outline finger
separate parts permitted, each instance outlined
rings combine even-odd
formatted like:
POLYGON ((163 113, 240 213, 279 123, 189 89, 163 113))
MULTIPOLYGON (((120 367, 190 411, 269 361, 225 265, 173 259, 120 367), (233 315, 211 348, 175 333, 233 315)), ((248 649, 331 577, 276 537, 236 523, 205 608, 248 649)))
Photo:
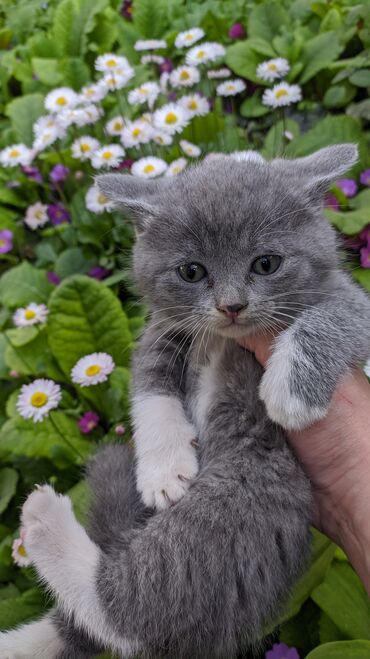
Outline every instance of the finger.
POLYGON ((271 335, 268 336, 264 335, 257 335, 255 336, 250 336, 240 339, 238 339, 238 343, 243 347, 255 354, 256 358, 261 364, 264 367, 272 351, 273 347, 273 343, 274 337, 271 335))

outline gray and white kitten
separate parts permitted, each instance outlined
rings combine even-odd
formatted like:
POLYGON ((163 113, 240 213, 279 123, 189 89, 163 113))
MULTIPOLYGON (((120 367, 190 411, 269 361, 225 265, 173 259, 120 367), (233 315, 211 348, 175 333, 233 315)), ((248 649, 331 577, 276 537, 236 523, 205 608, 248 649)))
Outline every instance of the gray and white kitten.
POLYGON ((150 309, 150 319, 134 359, 133 416, 136 462, 128 446, 109 446, 97 455, 90 468, 90 482, 94 497, 89 534, 76 522, 69 499, 44 486, 31 494, 21 512, 26 548, 40 576, 57 599, 58 611, 34 624, 0 636, 0 659, 22 657, 78 659, 107 648, 122 656, 194 658, 235 657, 241 645, 257 643, 266 627, 276 620, 309 556, 310 485, 288 446, 283 429, 300 429, 325 415, 338 379, 370 356, 370 301, 342 269, 334 232, 320 212, 324 193, 333 181, 356 162, 357 148, 350 144, 325 148, 304 159, 265 161, 254 153, 205 161, 173 179, 147 180, 112 173, 98 178, 99 187, 108 198, 134 217, 138 233, 134 256, 134 275, 150 309), (281 330, 265 373, 251 354, 239 347, 235 339, 249 334, 281 330))

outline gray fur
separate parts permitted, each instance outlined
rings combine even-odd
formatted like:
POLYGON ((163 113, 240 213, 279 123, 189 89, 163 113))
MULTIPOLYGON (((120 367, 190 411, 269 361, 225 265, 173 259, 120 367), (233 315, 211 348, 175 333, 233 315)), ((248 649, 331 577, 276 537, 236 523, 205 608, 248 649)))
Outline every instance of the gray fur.
POLYGON ((191 168, 177 178, 147 182, 128 176, 108 174, 97 179, 103 194, 133 215, 139 233, 134 255, 134 272, 138 286, 152 313, 134 360, 134 394, 160 393, 178 397, 199 431, 200 472, 183 498, 165 512, 144 511, 135 488, 129 448, 121 446, 107 448, 95 461, 90 474, 94 498, 92 537, 104 551, 96 586, 110 625, 123 637, 139 639, 145 657, 164 656, 182 658, 234 657, 243 643, 255 644, 282 610, 309 554, 310 486, 286 443, 284 431, 268 419, 264 404, 259 400, 258 387, 263 373, 253 356, 240 348, 234 340, 237 336, 289 327, 295 348, 288 389, 309 407, 326 407, 340 376, 370 355, 370 301, 342 270, 335 234, 320 212, 323 191, 357 159, 354 145, 338 145, 298 161, 238 161, 224 156, 191 168), (202 374, 216 357, 213 395, 202 423, 195 412, 202 374), (175 269, 187 261, 204 263, 210 276, 194 285, 182 281, 175 269), (284 261, 275 274, 262 276, 251 273, 252 260, 264 254, 280 254, 284 261), (240 315, 241 325, 227 326, 214 307, 223 304, 248 305, 240 315))

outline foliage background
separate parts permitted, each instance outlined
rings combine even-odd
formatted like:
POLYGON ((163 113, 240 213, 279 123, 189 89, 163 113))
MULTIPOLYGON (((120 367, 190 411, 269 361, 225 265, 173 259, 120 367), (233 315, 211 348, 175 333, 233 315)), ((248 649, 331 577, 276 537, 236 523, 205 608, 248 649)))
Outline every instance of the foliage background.
MULTIPOLYGON (((99 442, 129 440, 128 392, 130 355, 146 314, 132 291, 127 270, 133 237, 131 226, 115 213, 94 216, 85 209, 84 194, 91 181, 91 170, 72 159, 67 146, 61 152, 52 147, 43 153, 39 163, 45 183, 43 188, 20 171, 0 169, 0 229, 10 229, 14 235, 14 249, 1 257, 0 308, 0 629, 4 629, 33 618, 50 605, 30 568, 16 568, 11 557, 11 545, 18 532, 19 507, 36 482, 48 482, 72 496, 78 515, 83 516, 87 496, 83 481, 83 464, 99 442), (23 225, 25 209, 40 198, 55 201, 47 176, 52 166, 62 162, 72 171, 62 190, 72 217, 71 222, 45 228, 35 234, 23 225), (63 401, 53 417, 38 424, 20 418, 14 406, 21 385, 41 375, 63 384, 63 401), (118 366, 107 383, 88 390, 71 385, 69 371, 80 356, 95 351, 109 351, 118 366), (13 328, 13 310, 30 302, 47 303, 50 313, 46 326, 13 328), (101 421, 90 435, 81 434, 77 421, 86 410, 96 410, 101 421), (109 273, 101 282, 87 274, 96 266, 109 273), (56 287, 46 276, 51 270, 62 280, 56 287), (128 428, 123 436, 116 433, 117 423, 128 428)), ((247 83, 247 91, 231 103, 216 98, 213 113, 198 119, 183 134, 205 152, 255 148, 268 158, 275 155, 302 156, 328 144, 350 141, 359 143, 361 159, 349 176, 358 182, 360 173, 369 168, 370 6, 368 2, 295 0, 291 2, 207 0, 203 2, 168 0, 135 0, 130 17, 116 0, 52 0, 46 4, 35 0, 3 0, 0 10, 0 147, 20 141, 31 147, 33 122, 44 113, 43 97, 56 86, 68 85, 76 90, 92 80, 95 56, 109 51, 125 55, 136 68, 135 85, 148 79, 148 69, 140 63, 140 54, 133 47, 138 38, 165 38, 168 45, 166 57, 178 62, 173 40, 179 31, 196 26, 204 28, 207 39, 221 42, 227 47, 226 64, 247 83), (264 83, 256 77, 256 66, 263 60, 278 56, 287 58, 292 66, 286 80, 302 85, 304 99, 282 116, 261 104, 264 83), (244 26, 246 37, 235 40, 228 35, 235 22, 244 26), (285 140, 283 132, 287 129, 294 139, 285 140)), ((297 648, 301 657, 316 659, 366 658, 370 656, 370 603, 360 581, 342 551, 316 532, 312 565, 299 585, 283 621, 267 638, 266 647, 279 640, 297 648)), ((356 279, 370 291, 370 268, 360 267, 355 237, 369 225, 370 190, 363 184, 358 194, 348 199, 339 186, 332 189, 339 206, 325 211, 342 236, 350 237, 347 263, 356 279)), ((117 113, 115 97, 106 105, 107 118, 117 113)), ((181 154, 171 147, 161 155, 170 161, 181 154)))

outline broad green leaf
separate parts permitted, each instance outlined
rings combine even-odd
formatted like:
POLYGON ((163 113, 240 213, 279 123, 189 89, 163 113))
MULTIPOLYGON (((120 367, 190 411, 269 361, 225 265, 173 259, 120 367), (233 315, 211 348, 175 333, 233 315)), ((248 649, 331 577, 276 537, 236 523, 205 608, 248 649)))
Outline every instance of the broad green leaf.
POLYGON ((240 108, 240 113, 243 117, 250 118, 257 118, 268 114, 271 110, 269 107, 262 105, 261 94, 256 91, 252 96, 244 100, 240 108))
POLYGON ((0 298, 2 303, 6 306, 13 308, 24 306, 31 302, 42 303, 47 303, 49 295, 53 287, 47 280, 46 271, 37 269, 25 260, 19 265, 14 267, 3 274, 0 280, 0 298))
POLYGON ((17 597, 19 595, 19 591, 14 584, 7 584, 9 585, 0 588, 0 601, 2 601, 6 599, 17 597))
POLYGON ((344 83, 340 85, 334 85, 328 88, 324 96, 323 101, 323 105, 328 108, 340 108, 346 106, 353 99, 356 94, 356 89, 354 86, 347 83, 344 83))
POLYGON ((314 37, 305 43, 301 56, 304 67, 302 74, 300 78, 300 83, 304 84, 316 75, 320 71, 324 69, 339 56, 344 47, 341 43, 339 33, 332 31, 325 32, 314 37))
POLYGON ((370 655, 370 642, 363 640, 356 640, 352 641, 343 641, 327 643, 316 648, 307 655, 306 659, 369 659, 370 655))
POLYGON ((156 0, 155 4, 152 0, 140 0, 139 2, 135 2, 133 12, 133 22, 134 26, 141 34, 142 38, 163 38, 163 34, 168 25, 167 5, 166 0, 156 0))
POLYGON ((23 346, 32 341, 38 336, 39 330, 37 326, 28 326, 24 327, 20 327, 15 329, 10 329, 6 331, 6 335, 10 342, 12 346, 17 347, 23 346))
POLYGON ((128 365, 131 342, 131 337, 128 327, 127 319, 118 299, 111 290, 95 280, 81 275, 77 275, 61 283, 51 296, 49 306, 50 312, 48 321, 49 335, 49 342, 53 353, 64 373, 68 375, 76 362, 84 355, 99 351, 106 352, 112 356, 117 365, 128 365))
POLYGON ((43 58, 35 57, 31 60, 34 73, 38 76, 39 80, 43 83, 47 85, 54 86, 58 85, 62 80, 62 76, 59 70, 59 62, 57 59, 47 58, 43 58))
POLYGON ((305 656, 314 647, 320 642, 318 627, 321 613, 320 609, 313 603, 311 599, 307 599, 304 603, 298 614, 281 625, 279 629, 279 641, 284 643, 289 646, 296 647, 299 651, 300 656, 305 656))
MULTIPOLYGON (((356 196, 349 200, 351 208, 357 209, 364 208, 370 209, 370 188, 360 191, 356 196)), ((369 225, 370 223, 370 213, 369 215, 369 225)))
POLYGON ((68 496, 71 498, 74 512, 78 520, 81 524, 85 524, 90 498, 90 494, 87 482, 88 481, 82 480, 75 485, 67 492, 68 496))
POLYGON ((0 335, 0 378, 7 378, 9 370, 6 364, 5 359, 5 352, 8 345, 6 338, 2 332, 0 335))
POLYGON ((2 631, 12 628, 33 618, 45 611, 45 597, 39 588, 32 588, 19 595, 0 601, 0 628, 2 631))
POLYGON ((31 146, 34 138, 32 130, 33 124, 41 115, 45 113, 44 104, 44 97, 40 94, 34 93, 36 94, 30 94, 16 98, 9 103, 6 107, 6 114, 10 119, 12 126, 17 137, 20 141, 25 143, 27 146, 31 146))
POLYGON ((359 268, 352 271, 352 275, 357 282, 370 292, 370 269, 359 268))
POLYGON ((349 79, 352 84, 361 87, 366 87, 370 86, 370 71, 365 69, 357 71, 355 73, 351 75, 349 79))
POLYGON ((357 210, 342 212, 329 209, 325 209, 324 213, 331 223, 340 231, 346 235, 354 235, 360 232, 369 222, 369 213, 368 208, 362 207, 357 210))
POLYGON ((290 141, 286 137, 285 132, 287 131, 293 135, 293 139, 297 138, 299 134, 299 126, 296 121, 288 119, 284 121, 279 121, 274 124, 268 132, 265 139, 263 150, 263 155, 269 158, 280 156, 284 154, 290 141))
POLYGON ((320 32, 331 31, 338 30, 341 26, 342 22, 342 18, 340 12, 335 8, 331 8, 326 14, 321 23, 320 28, 320 32))
POLYGON ((94 28, 97 13, 103 10, 107 4, 107 0, 96 0, 92 3, 91 0, 62 0, 57 6, 54 16, 52 34, 61 56, 79 57, 85 53, 87 48, 87 39, 88 35, 94 28))
POLYGON ((78 247, 73 247, 66 250, 60 254, 56 261, 54 271, 59 277, 63 279, 69 276, 77 274, 84 274, 88 272, 94 264, 93 261, 90 261, 85 257, 82 249, 78 247))
POLYGON ((17 471, 8 467, 4 467, 6 468, 0 469, 0 515, 5 511, 9 503, 15 494, 19 475, 17 471))
POLYGON ((61 411, 52 411, 50 417, 36 423, 31 420, 27 420, 18 416, 10 419, 3 425, 0 431, 0 459, 6 460, 16 456, 32 458, 48 458, 62 469, 72 463, 83 464, 94 447, 89 441, 82 438, 76 420, 69 417, 61 411))
POLYGON ((332 642, 334 641, 347 640, 343 634, 338 628, 329 616, 327 616, 322 610, 320 613, 319 625, 319 629, 320 643, 322 644, 332 642))
POLYGON ((5 362, 9 369, 14 370, 22 374, 29 375, 47 376, 55 380, 63 379, 63 376, 54 360, 47 341, 47 332, 45 328, 39 329, 34 339, 17 346, 10 342, 9 336, 10 332, 6 332, 6 336, 8 340, 8 344, 5 350, 5 362))
POLYGON ((279 32, 282 26, 288 31, 292 20, 280 2, 264 2, 263 4, 255 5, 252 9, 249 15, 248 28, 248 34, 252 37, 258 37, 270 43, 279 32))
POLYGON ((227 49, 226 59, 226 63, 237 75, 260 84, 264 83, 256 76, 256 70, 259 63, 263 60, 262 56, 255 52, 249 44, 249 40, 248 40, 234 44, 227 49))
POLYGON ((71 87, 77 91, 89 82, 91 75, 88 67, 82 59, 78 57, 69 57, 62 60, 61 65, 64 83, 71 87))
POLYGON ((370 601, 359 578, 348 563, 335 561, 329 569, 323 582, 316 587, 310 595, 313 600, 331 619, 340 630, 349 638, 354 638, 370 639, 370 601))

